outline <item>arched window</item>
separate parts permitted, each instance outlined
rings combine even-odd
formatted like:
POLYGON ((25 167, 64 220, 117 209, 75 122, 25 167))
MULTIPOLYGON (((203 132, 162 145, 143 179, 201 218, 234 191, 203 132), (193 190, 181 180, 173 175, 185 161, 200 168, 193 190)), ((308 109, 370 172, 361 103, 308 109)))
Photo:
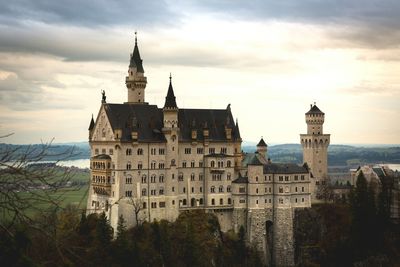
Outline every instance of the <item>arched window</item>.
POLYGON ((131 162, 128 162, 126 166, 126 169, 129 170, 131 169, 131 162))
POLYGON ((141 148, 140 147, 137 151, 137 155, 143 155, 143 149, 141 148))
POLYGON ((142 183, 146 183, 147 182, 147 178, 146 175, 143 175, 142 178, 142 183))
POLYGON ((211 201, 211 205, 215 205, 215 199, 212 199, 211 201))
POLYGON ((194 181, 195 179, 195 174, 193 172, 191 175, 191 181, 194 181))
POLYGON ((171 166, 175 166, 175 159, 172 159, 171 162, 171 166))
POLYGON ((230 181, 231 179, 231 173, 227 173, 227 180, 230 181))
POLYGON ((223 205, 223 199, 221 197, 220 201, 220 205, 223 205))
POLYGON ((155 183, 156 181, 156 176, 154 173, 151 177, 151 183, 155 183))
POLYGON ((227 167, 231 167, 231 161, 229 159, 227 162, 227 167))
POLYGON ((126 150, 126 155, 131 155, 132 154, 132 150, 129 148, 127 149, 126 150))
POLYGON ((222 193, 223 191, 223 186, 221 184, 219 187, 219 193, 222 193))
POLYGON ((231 192, 231 186, 229 186, 231 185, 227 186, 227 192, 231 192))
POLYGON ((229 205, 233 204, 231 202, 231 198, 228 198, 228 205, 229 205))
POLYGON ((203 205, 203 198, 200 198, 199 203, 201 205, 203 205))
POLYGON ((182 204, 186 206, 187 204, 187 200, 185 199, 183 199, 182 204))
POLYGON ((146 196, 147 194, 147 192, 145 188, 143 189, 142 190, 142 196, 146 196))
POLYGON ((215 186, 212 186, 210 190, 211 193, 215 193, 215 186))
POLYGON ((164 177, 165 176, 161 175, 159 177, 159 183, 163 183, 164 181, 164 177))
POLYGON ((215 161, 211 161, 211 166, 212 168, 215 167, 215 161))

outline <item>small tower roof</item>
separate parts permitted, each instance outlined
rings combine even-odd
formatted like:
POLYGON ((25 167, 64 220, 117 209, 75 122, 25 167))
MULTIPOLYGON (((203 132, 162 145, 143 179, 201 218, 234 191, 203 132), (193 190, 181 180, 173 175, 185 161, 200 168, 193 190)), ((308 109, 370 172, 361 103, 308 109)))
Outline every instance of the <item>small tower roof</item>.
POLYGON ((267 145, 263 139, 262 137, 261 139, 257 145, 257 147, 267 147, 267 145))
POLYGON ((317 107, 315 103, 310 105, 310 109, 306 114, 306 115, 311 114, 323 114, 324 116, 324 113, 317 107))
POLYGON ((170 73, 170 81, 168 90, 165 102, 164 108, 178 108, 176 102, 176 98, 174 94, 172 83, 172 77, 170 73))
POLYGON ((90 131, 91 130, 94 128, 95 122, 94 124, 93 113, 92 116, 88 130, 90 131))
POLYGON ((238 119, 236 119, 235 130, 236 138, 239 139, 241 138, 240 133, 239 124, 238 123, 238 119))
POLYGON ((130 61, 129 67, 132 68, 136 67, 137 68, 137 72, 144 73, 143 65, 143 61, 140 56, 139 49, 137 43, 137 34, 135 31, 135 44, 133 52, 131 56, 130 61))

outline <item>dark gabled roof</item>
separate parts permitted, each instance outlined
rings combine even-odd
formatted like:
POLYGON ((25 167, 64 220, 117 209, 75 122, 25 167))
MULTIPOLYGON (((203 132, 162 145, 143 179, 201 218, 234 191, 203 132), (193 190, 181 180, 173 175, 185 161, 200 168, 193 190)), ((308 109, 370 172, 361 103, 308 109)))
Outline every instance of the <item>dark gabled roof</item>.
POLYGON ((89 131, 93 129, 95 124, 94 122, 93 115, 92 113, 92 116, 90 124, 88 129, 89 131))
MULTIPOLYGON (((131 141, 131 133, 134 128, 138 133, 138 142, 167 142, 162 132, 163 124, 163 110, 154 105, 136 104, 129 103, 121 104, 113 104, 105 103, 104 107, 113 130, 118 129, 122 130, 121 141, 131 141)), ((195 130, 197 129, 197 140, 204 140, 203 131, 204 125, 207 124, 209 134, 208 141, 227 141, 225 130, 225 126, 234 129, 235 126, 233 122, 231 111, 226 109, 178 109, 178 121, 180 129, 179 134, 179 141, 193 141, 191 133, 193 129, 193 121, 196 121, 195 130)), ((236 131, 232 129, 232 140, 238 140, 236 131)))
POLYGON ((310 109, 306 114, 306 115, 311 114, 320 114, 324 115, 324 113, 314 104, 313 106, 311 103, 311 107, 310 109))
POLYGON ((132 68, 136 67, 137 68, 137 72, 144 73, 143 65, 143 61, 140 56, 139 50, 137 44, 137 39, 135 36, 135 44, 133 52, 131 56, 130 61, 129 67, 132 68))
POLYGON ((165 101, 164 109, 165 108, 177 109, 178 108, 176 102, 176 97, 175 97, 172 85, 172 79, 170 75, 170 81, 168 90, 167 95, 165 101))
POLYGON ((209 137, 207 138, 211 141, 226 141, 225 126, 232 129, 232 140, 240 140, 240 135, 236 130, 232 115, 230 109, 179 109, 178 114, 178 120, 180 131, 180 141, 192 141, 191 136, 191 131, 194 130, 192 126, 194 121, 196 122, 197 132, 197 140, 204 140, 203 131, 204 128, 207 128, 209 132, 209 137))
POLYGON ((248 177, 242 177, 240 173, 239 172, 239 177, 236 179, 231 182, 233 183, 248 183, 248 177))
POLYGON ((109 160, 111 160, 111 157, 108 155, 104 154, 100 154, 95 156, 91 159, 109 160))
POLYGON ((294 164, 289 163, 287 164, 283 164, 272 163, 264 165, 264 168, 263 173, 266 174, 287 174, 304 173, 308 173, 308 171, 305 167, 294 164))
POLYGON ((165 142, 166 140, 161 131, 163 124, 163 117, 162 110, 155 105, 135 104, 126 103, 124 104, 105 104, 104 107, 113 130, 118 129, 122 130, 121 141, 131 141, 131 133, 133 129, 138 132, 138 141, 147 142, 165 142))
POLYGON ((257 147, 267 147, 267 145, 263 139, 262 137, 261 139, 257 145, 257 147))

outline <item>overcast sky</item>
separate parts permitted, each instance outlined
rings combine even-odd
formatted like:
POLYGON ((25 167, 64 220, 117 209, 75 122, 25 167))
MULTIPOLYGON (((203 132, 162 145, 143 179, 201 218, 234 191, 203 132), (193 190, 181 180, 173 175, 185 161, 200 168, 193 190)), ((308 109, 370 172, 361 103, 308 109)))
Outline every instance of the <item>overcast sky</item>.
POLYGON ((262 135, 268 143, 299 143, 299 133, 306 133, 305 114, 314 101, 325 114, 324 132, 331 134, 331 143, 400 144, 400 1, 338 0, 283 0, 237 1, 233 0, 209 1, 138 1, 134 0, 112 1, 78 0, 64 1, 42 0, 0 0, 0 135, 15 134, 0 141, 8 143, 33 143, 46 142, 55 137, 55 142, 86 141, 88 134, 87 130, 92 113, 96 116, 101 103, 101 90, 105 89, 108 103, 122 103, 128 98, 124 81, 134 43, 134 31, 138 30, 138 42, 148 82, 146 89, 146 101, 163 107, 171 71, 177 103, 180 108, 225 108, 230 103, 234 117, 238 118, 242 137, 245 141, 258 141, 262 135))

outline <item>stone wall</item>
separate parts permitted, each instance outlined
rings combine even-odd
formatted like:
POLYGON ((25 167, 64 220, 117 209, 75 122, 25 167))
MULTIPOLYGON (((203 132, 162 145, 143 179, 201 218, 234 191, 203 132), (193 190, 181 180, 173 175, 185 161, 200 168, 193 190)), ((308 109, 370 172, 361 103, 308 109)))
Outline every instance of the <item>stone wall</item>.
POLYGON ((273 247, 274 245, 273 254, 273 260, 276 266, 294 266, 294 243, 293 220, 293 208, 277 208, 274 212, 273 230, 274 234, 273 239, 273 247))

